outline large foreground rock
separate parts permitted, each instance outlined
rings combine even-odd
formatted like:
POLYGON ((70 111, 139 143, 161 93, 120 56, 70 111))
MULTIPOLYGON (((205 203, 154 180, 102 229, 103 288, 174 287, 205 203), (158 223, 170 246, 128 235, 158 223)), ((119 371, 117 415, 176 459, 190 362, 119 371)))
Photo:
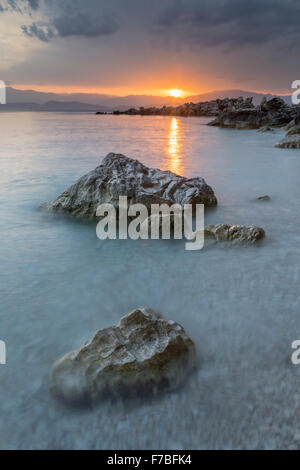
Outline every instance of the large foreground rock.
POLYGON ((217 205, 217 199, 211 187, 207 185, 204 179, 200 177, 186 178, 175 174, 169 171, 162 171, 158 169, 149 168, 138 161, 129 158, 121 154, 110 153, 104 159, 101 165, 81 178, 64 192, 53 202, 49 204, 50 209, 64 211, 74 215, 90 217, 95 217, 98 205, 102 203, 112 203, 117 209, 120 196, 128 196, 128 204, 142 203, 150 209, 151 204, 157 204, 166 203, 170 205, 174 203, 185 204, 203 204, 207 206, 217 205))
POLYGON ((251 225, 249 226, 237 225, 217 224, 205 227, 205 236, 212 236, 218 241, 228 241, 233 243, 231 244, 250 244, 255 243, 265 237, 265 233, 262 228, 251 225))
POLYGON ((195 349, 194 344, 179 324, 164 319, 156 312, 146 307, 142 307, 131 312, 122 318, 118 325, 99 330, 88 342, 75 351, 69 353, 63 357, 54 365, 51 375, 51 389, 56 396, 71 404, 80 403, 94 403, 99 399, 107 397, 113 398, 135 396, 146 394, 154 394, 162 390, 171 390, 176 388, 185 381, 188 374, 195 366, 195 349))

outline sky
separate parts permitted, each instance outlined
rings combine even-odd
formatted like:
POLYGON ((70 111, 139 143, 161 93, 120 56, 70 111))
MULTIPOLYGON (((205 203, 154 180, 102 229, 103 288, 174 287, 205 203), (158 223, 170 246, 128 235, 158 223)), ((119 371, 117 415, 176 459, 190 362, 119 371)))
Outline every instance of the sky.
POLYGON ((31 88, 43 91, 68 92, 95 92, 121 95, 140 94, 167 95, 170 89, 182 89, 186 95, 226 89, 237 89, 285 94, 291 92, 291 83, 300 78, 299 58, 300 22, 300 0, 0 0, 0 79, 17 88, 31 88))

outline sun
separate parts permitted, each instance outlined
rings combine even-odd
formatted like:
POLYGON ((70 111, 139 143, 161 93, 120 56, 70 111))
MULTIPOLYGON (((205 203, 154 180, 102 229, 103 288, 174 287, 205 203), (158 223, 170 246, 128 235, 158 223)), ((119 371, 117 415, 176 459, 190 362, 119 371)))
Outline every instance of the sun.
POLYGON ((183 91, 179 89, 172 89, 170 90, 169 91, 169 95, 175 98, 179 98, 180 97, 183 95, 183 91))

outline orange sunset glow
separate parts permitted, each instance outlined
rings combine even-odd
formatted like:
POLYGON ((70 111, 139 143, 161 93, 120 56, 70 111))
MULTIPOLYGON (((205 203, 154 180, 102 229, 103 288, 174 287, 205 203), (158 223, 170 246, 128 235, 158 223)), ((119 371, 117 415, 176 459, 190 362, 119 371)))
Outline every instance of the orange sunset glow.
POLYGON ((175 89, 177 88, 169 90, 169 95, 175 98, 178 98, 183 96, 183 91, 179 89, 175 89))

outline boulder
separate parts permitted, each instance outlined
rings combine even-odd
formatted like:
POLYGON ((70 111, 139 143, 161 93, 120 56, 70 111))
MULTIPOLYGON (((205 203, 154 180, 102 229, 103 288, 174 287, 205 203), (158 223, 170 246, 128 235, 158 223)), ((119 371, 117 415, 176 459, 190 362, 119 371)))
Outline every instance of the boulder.
POLYGON ((173 321, 168 321, 162 318, 157 312, 146 307, 142 307, 130 312, 121 319, 118 325, 99 330, 89 341, 76 350, 67 354, 56 362, 53 367, 50 380, 51 390, 55 396, 70 404, 93 404, 98 400, 106 398, 132 397, 155 394, 163 390, 172 390, 183 384, 196 363, 195 346, 182 327, 173 321))
POLYGON ((60 195, 56 200, 47 206, 54 211, 63 211, 73 215, 95 218, 98 205, 102 203, 111 203, 118 209, 119 196, 128 196, 128 206, 137 203, 142 203, 150 210, 151 204, 165 203, 169 205, 176 203, 181 204, 203 204, 207 206, 217 205, 217 199, 211 187, 207 185, 204 179, 200 177, 187 178, 175 174, 169 171, 162 171, 158 169, 149 168, 138 161, 129 158, 121 154, 109 153, 104 159, 101 165, 81 178, 60 195))
POLYGON ((270 98, 272 99, 268 100, 264 96, 263 98, 260 105, 261 110, 266 112, 273 111, 283 110, 289 107, 287 104, 282 98, 278 97, 270 98))
POLYGON ((262 228, 252 225, 248 226, 238 225, 216 224, 205 227, 205 236, 213 236, 216 241, 228 241, 233 243, 231 244, 250 244, 255 243, 265 237, 265 233, 262 228))
POLYGON ((221 111, 216 119, 209 123, 209 125, 231 128, 242 129, 258 129, 262 127, 280 127, 285 126, 294 119, 297 121, 300 114, 300 108, 298 107, 288 105, 280 98, 276 97, 268 100, 264 97, 260 105, 255 108, 248 108, 230 109, 228 108, 221 111))

